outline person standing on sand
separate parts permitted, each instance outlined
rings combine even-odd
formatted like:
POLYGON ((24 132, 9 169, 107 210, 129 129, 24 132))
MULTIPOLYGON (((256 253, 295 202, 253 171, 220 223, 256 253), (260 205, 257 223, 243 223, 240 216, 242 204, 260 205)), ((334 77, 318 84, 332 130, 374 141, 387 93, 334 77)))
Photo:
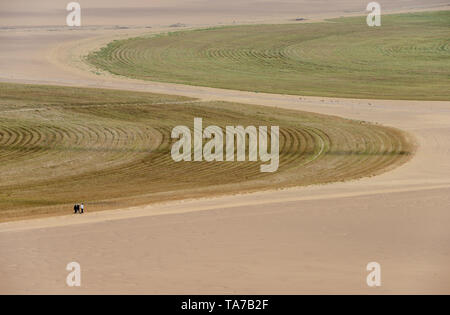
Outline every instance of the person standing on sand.
POLYGON ((80 209, 81 209, 80 212, 82 215, 84 212, 84 205, 82 202, 80 209))
POLYGON ((74 214, 77 214, 78 210, 78 206, 76 203, 74 206, 74 214))

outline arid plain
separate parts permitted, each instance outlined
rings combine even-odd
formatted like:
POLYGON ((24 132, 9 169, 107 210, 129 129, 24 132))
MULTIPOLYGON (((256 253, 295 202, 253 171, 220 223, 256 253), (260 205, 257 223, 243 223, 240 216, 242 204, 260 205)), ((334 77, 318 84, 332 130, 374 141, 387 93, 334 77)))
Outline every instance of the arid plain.
MULTIPOLYGON (((143 1, 128 2, 125 10, 119 1, 92 1, 84 13, 83 28, 73 31, 64 27, 66 12, 57 2, 52 0, 30 6, 23 1, 1 4, 0 55, 0 82, 104 88, 157 93, 195 98, 204 101, 221 101, 251 104, 337 116, 397 128, 407 132, 418 145, 414 157, 401 166, 377 176, 352 181, 227 196, 184 200, 88 214, 81 216, 60 216, 0 224, 0 292, 5 293, 249 293, 261 294, 338 293, 450 293, 450 212, 450 103, 446 101, 401 101, 327 98, 256 93, 129 79, 93 71, 81 58, 113 40, 154 32, 229 24, 280 23, 303 17, 312 20, 334 17, 365 14, 366 2, 350 0, 337 3, 310 1, 257 1, 220 4, 216 1, 185 2, 177 0, 153 3, 150 7, 143 1), (65 283, 67 262, 78 261, 82 267, 82 288, 68 288, 65 283), (372 261, 381 263, 383 284, 379 289, 366 286, 366 264, 372 261)), ((448 1, 379 1, 386 12, 448 9, 448 1)))

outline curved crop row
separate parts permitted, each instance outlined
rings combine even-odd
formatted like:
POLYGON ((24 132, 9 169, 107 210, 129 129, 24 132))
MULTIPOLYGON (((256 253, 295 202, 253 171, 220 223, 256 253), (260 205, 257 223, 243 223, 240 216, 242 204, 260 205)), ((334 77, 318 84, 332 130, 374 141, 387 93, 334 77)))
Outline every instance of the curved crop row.
MULTIPOLYGON (((17 106, 17 100, 26 95, 37 102, 59 94, 62 100, 56 100, 43 112, 38 110, 16 111, 0 111, 0 200, 1 207, 0 219, 50 213, 67 213, 72 202, 85 201, 92 211, 172 199, 302 185, 347 180, 376 174, 408 160, 413 148, 404 135, 397 130, 339 118, 301 112, 222 102, 164 102, 164 96, 158 97, 158 102, 152 101, 153 94, 135 103, 136 94, 121 92, 122 102, 117 102, 117 91, 89 90, 89 99, 77 96, 88 93, 86 89, 64 88, 39 88, 19 85, 12 89, 1 89, 2 98, 7 104, 10 97, 17 106), (263 162, 197 162, 174 162, 169 151, 175 140, 170 138, 174 126, 185 125, 192 129, 194 117, 203 117, 203 126, 216 125, 224 129, 228 126, 280 126, 280 163, 277 173, 260 173, 260 166, 263 162)), ((23 100, 23 106, 30 107, 29 101, 23 100)))

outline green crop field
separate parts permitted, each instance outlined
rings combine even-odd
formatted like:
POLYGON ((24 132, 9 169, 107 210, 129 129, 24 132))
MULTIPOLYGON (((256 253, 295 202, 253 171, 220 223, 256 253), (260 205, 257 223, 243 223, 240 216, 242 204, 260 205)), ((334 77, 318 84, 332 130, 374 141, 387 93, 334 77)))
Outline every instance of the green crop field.
POLYGON ((0 91, 0 221, 35 216, 71 213, 72 203, 85 202, 90 212, 168 200, 346 180, 377 174, 407 161, 414 149, 407 136, 395 129, 330 116, 258 106, 221 102, 203 102, 183 97, 111 90, 8 84, 1 83, 0 91), (185 125, 192 129, 194 117, 203 118, 204 126, 215 125, 224 128, 228 125, 280 126, 280 165, 277 173, 260 173, 261 162, 173 162, 170 152, 173 141, 171 131, 176 125, 185 125))
POLYGON ((87 61, 99 68, 115 74, 140 79, 241 90, 286 94, 360 98, 434 100, 450 100, 450 11, 415 13, 382 16, 382 27, 367 27, 365 17, 335 19, 319 23, 237 26, 188 31, 180 31, 162 35, 142 37, 112 42, 106 47, 88 56, 87 61))

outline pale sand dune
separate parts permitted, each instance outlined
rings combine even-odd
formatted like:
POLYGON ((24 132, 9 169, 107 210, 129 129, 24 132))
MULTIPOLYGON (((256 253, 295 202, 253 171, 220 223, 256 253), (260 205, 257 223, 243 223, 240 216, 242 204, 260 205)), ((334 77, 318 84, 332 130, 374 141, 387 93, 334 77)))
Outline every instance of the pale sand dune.
MULTIPOLYGON (((383 175, 359 181, 211 199, 193 200, 118 211, 0 224, 0 293, 337 293, 450 293, 450 202, 450 102, 423 102, 355 100, 273 95, 138 81, 90 73, 78 59, 80 55, 115 38, 138 34, 149 30, 61 30, 50 32, 45 29, 0 30, 0 80, 13 82, 46 83, 139 90, 282 107, 336 115, 380 123, 400 128, 412 134, 419 143, 418 152, 411 162, 383 175), (365 265, 371 261, 378 261, 382 264, 383 287, 371 290, 365 283, 365 265), (82 289, 68 289, 65 284, 65 265, 76 260, 82 265, 82 289)), ((435 5, 439 1, 388 1, 399 10, 435 5)), ((342 7, 332 4, 337 15, 344 14, 364 2, 348 0, 342 7)), ((242 21, 251 21, 255 16, 251 10, 242 11, 242 21)), ((205 25, 211 22, 200 14, 195 23, 205 25)), ((309 11, 312 17, 317 7, 304 6, 305 16, 309 11)), ((270 19, 285 18, 282 14, 274 14, 270 19)), ((174 20, 166 19, 162 25, 169 25, 174 20)), ((329 2, 319 1, 323 8, 329 2)), ((138 7, 140 2, 134 0, 133 6, 138 7)), ((164 29, 156 26, 154 32, 164 29)))
POLYGON ((283 201, 249 206, 162 216, 149 216, 86 224, 1 233, 0 244, 2 255, 1 292, 38 293, 118 293, 315 293, 418 293, 449 292, 448 250, 449 196, 450 188, 391 193, 381 193, 374 195, 306 201, 283 201), (365 285, 365 265, 372 260, 380 262, 383 268, 383 288, 369 290, 365 285), (82 288, 77 290, 65 288, 65 264, 75 260, 81 264, 83 273, 82 288))
MULTIPOLYGON (((92 0, 88 1, 79 1, 82 6, 82 25, 138 25, 143 26, 182 23, 196 24, 210 23, 214 24, 287 18, 312 18, 353 14, 363 14, 369 1, 361 0, 341 0, 337 1, 327 0, 229 0, 134 0, 125 2, 121 0, 92 0)), ((22 0, 4 1, 0 4, 0 26, 24 26, 65 25, 66 11, 66 5, 71 1, 47 0, 36 1, 22 0)), ((392 11, 431 8, 449 4, 448 0, 378 0, 385 12, 392 11)))

